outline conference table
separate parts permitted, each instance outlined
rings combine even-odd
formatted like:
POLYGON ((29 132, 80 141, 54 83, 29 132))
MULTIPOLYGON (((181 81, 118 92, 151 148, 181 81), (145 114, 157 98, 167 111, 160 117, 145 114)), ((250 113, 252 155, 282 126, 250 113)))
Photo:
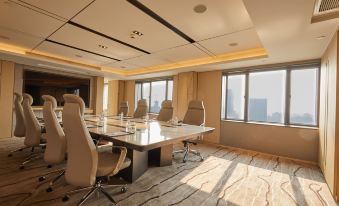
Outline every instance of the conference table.
POLYGON ((167 166, 172 164, 172 159, 173 145, 182 141, 197 137, 214 131, 214 128, 202 126, 189 125, 187 124, 174 125, 170 123, 153 120, 126 118, 121 118, 117 116, 109 116, 104 118, 97 116, 87 116, 85 119, 88 129, 92 137, 96 139, 112 142, 116 146, 123 146, 127 148, 127 157, 131 159, 131 165, 118 174, 126 180, 126 181, 133 182, 139 178, 150 166, 167 166), (125 129, 129 124, 134 124, 136 129, 131 132, 125 129))

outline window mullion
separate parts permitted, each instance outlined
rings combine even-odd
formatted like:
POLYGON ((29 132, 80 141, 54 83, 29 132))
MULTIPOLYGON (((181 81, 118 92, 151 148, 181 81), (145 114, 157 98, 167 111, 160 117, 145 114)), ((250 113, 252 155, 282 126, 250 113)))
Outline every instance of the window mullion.
POLYGON ((245 89, 244 104, 244 121, 247 122, 248 122, 248 106, 249 100, 248 102, 249 92, 249 72, 246 72, 245 75, 245 89))
POLYGON ((151 101, 152 87, 152 82, 149 82, 149 89, 150 87, 149 92, 149 98, 148 96, 149 100, 149 112, 151 112, 151 101))
POLYGON ((285 119, 284 124, 286 125, 290 125, 290 111, 291 95, 291 69, 288 67, 286 71, 286 83, 285 100, 285 119))
POLYGON ((228 93, 228 74, 225 78, 226 83, 224 84, 226 84, 225 93, 224 92, 225 98, 225 112, 224 110, 225 119, 227 119, 227 103, 228 95, 227 97, 228 93))

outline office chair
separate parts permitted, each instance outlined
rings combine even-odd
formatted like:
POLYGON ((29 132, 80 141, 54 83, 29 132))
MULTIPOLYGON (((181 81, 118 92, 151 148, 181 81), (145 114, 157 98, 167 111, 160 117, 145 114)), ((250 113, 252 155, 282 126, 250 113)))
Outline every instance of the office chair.
MULTIPOLYGON (((44 161, 49 165, 54 165, 62 163, 65 159, 66 151, 66 140, 65 135, 55 113, 55 110, 57 106, 57 102, 55 98, 49 95, 43 95, 42 97, 44 101, 43 110, 43 115, 46 133, 45 135, 47 143, 46 142, 46 147, 44 155, 44 161)), ((64 175, 65 171, 61 169, 61 172, 50 182, 49 186, 46 191, 49 192, 53 191, 52 186, 58 179, 64 175)), ((39 181, 42 181, 46 178, 42 175, 39 179, 39 181)))
POLYGON ((121 115, 119 114, 123 113, 123 116, 128 116, 129 108, 128 101, 122 101, 119 105, 119 109, 118 114, 121 115))
MULTIPOLYGON (((113 203, 115 203, 114 199, 106 192, 102 183, 102 177, 108 178, 117 174, 121 170, 128 167, 131 163, 130 159, 126 158, 127 150, 125 147, 109 146, 113 148, 111 151, 98 151, 90 135, 83 117, 85 104, 79 96, 70 94, 65 94, 64 96, 65 103, 62 116, 65 135, 66 135, 67 149, 67 154, 68 156, 65 177, 67 183, 75 186, 86 187, 79 190, 70 191, 63 196, 63 201, 67 201, 70 197, 68 196, 73 193, 88 189, 91 189, 85 196, 84 195, 78 204, 79 206, 86 201, 93 193, 97 191, 103 194, 113 203)), ((124 185, 120 190, 124 193, 127 189, 124 185)), ((121 185, 106 185, 109 186, 123 186, 121 185)))
POLYGON ((167 100, 163 101, 161 105, 161 109, 158 116, 157 115, 157 120, 160 121, 164 121, 166 122, 172 119, 173 113, 172 101, 170 100, 167 100))
MULTIPOLYGON (((23 109, 22 104, 23 99, 22 95, 18 93, 14 93, 15 98, 14 102, 14 106, 16 118, 16 122, 14 132, 14 136, 20 138, 25 137, 25 126, 23 109)), ((13 156, 13 153, 26 149, 31 148, 28 146, 24 146, 12 151, 8 154, 9 157, 13 156)))
POLYGON ((26 158, 24 162, 22 162, 19 168, 24 170, 25 165, 39 158, 39 154, 33 154, 35 147, 39 147, 43 149, 45 148, 46 139, 42 136, 41 127, 35 115, 31 106, 33 102, 33 100, 32 96, 24 92, 23 97, 23 110, 24 114, 25 130, 25 138, 24 143, 26 146, 31 148, 31 154, 26 158))
POLYGON ((133 117, 136 118, 142 118, 146 116, 148 109, 148 107, 146 99, 142 99, 137 102, 137 107, 134 113, 133 117))
MULTIPOLYGON (((200 126, 204 126, 205 122, 205 109, 202 101, 194 100, 193 100, 189 102, 189 104, 188 109, 186 113, 182 122, 185 124, 195 125, 200 126)), ((202 155, 201 155, 199 151, 191 149, 191 145, 196 145, 198 140, 202 138, 200 136, 192 140, 187 140, 183 141, 184 146, 184 150, 173 151, 173 155, 177 153, 184 153, 183 163, 184 162, 186 162, 190 153, 200 157, 200 160, 203 161, 204 159, 202 155)))

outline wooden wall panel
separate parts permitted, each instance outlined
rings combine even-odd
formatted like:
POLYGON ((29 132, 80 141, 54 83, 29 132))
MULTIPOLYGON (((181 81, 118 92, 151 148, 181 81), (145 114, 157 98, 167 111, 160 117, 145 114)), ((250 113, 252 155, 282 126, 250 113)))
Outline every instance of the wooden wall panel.
POLYGON ((212 142, 215 143, 219 143, 220 135, 220 123, 221 93, 221 81, 222 71, 213 71, 209 72, 204 72, 198 73, 198 77, 197 98, 199 100, 203 100, 206 112, 206 126, 214 127, 215 131, 212 133, 204 136, 204 141, 212 142))
POLYGON ((337 122, 338 115, 337 111, 338 107, 338 92, 337 88, 338 84, 338 75, 337 44, 337 34, 335 34, 322 58, 321 73, 320 117, 319 128, 320 135, 319 154, 319 164, 323 172, 328 185, 332 193, 336 194, 336 164, 336 159, 335 157, 337 140, 338 120, 337 122))
POLYGON ((15 72, 14 68, 15 64, 12 62, 4 61, 0 61, 1 76, 0 85, 0 112, 1 116, 0 121, 0 138, 12 137, 12 125, 13 105, 13 98, 14 86, 15 72))
POLYGON ((112 80, 108 82, 108 115, 117 115, 118 113, 118 109, 119 91, 119 80, 112 80))
POLYGON ((103 94, 104 82, 104 78, 102 77, 95 77, 94 80, 94 95, 93 93, 94 101, 94 105, 93 110, 94 108, 94 114, 96 115, 100 115, 103 111, 103 94))
POLYGON ((173 83, 175 83, 176 87, 174 94, 176 94, 175 98, 174 98, 176 102, 176 115, 180 121, 181 120, 182 120, 187 110, 188 105, 189 101, 193 100, 197 98, 197 73, 195 72, 186 72, 184 73, 179 73, 177 76, 177 80, 173 83))

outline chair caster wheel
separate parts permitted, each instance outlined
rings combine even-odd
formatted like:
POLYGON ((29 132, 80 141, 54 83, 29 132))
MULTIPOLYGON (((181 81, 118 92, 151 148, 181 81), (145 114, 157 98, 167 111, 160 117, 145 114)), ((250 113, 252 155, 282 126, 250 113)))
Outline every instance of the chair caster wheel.
POLYGON ((126 188, 128 187, 123 186, 121 189, 121 193, 126 193, 128 189, 126 188))
POLYGON ((14 155, 12 154, 8 154, 8 157, 12 157, 14 155))
POLYGON ((65 195, 62 199, 63 202, 66 202, 71 198, 67 195, 65 195))
POLYGON ((49 186, 46 190, 46 192, 52 192, 54 190, 50 187, 49 186))
POLYGON ((19 149, 19 151, 23 151, 23 149, 19 149))
POLYGON ((52 165, 48 165, 47 168, 52 168, 52 165))
POLYGON ((204 160, 204 158, 201 158, 200 161, 203 162, 204 160))
POLYGON ((38 181, 39 179, 39 183, 40 182, 44 181, 46 179, 43 175, 42 177, 39 177, 38 181))
POLYGON ((22 165, 18 168, 21 170, 23 170, 25 167, 26 166, 22 165))
POLYGON ((186 163, 186 160, 183 160, 183 163, 186 163))

